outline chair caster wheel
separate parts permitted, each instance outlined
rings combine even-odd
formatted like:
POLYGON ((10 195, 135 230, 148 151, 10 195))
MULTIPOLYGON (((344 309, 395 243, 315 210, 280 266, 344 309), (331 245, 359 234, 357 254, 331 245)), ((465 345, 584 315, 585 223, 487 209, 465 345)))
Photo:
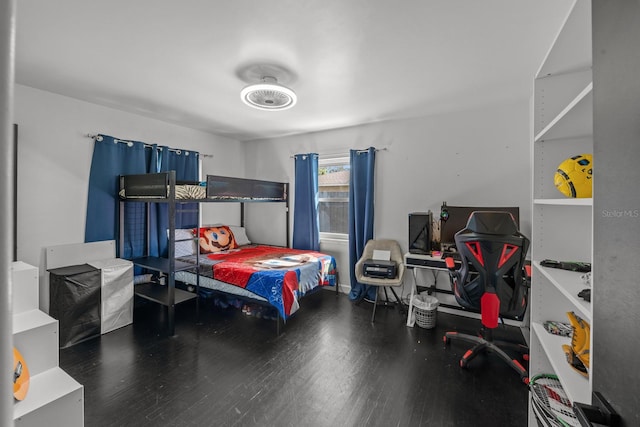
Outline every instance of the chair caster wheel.
POLYGON ((444 337, 443 335, 443 342, 446 347, 450 342, 449 338, 445 335, 444 337))
POLYGON ((467 367, 467 361, 464 359, 460 359, 459 364, 461 368, 466 369, 467 367))

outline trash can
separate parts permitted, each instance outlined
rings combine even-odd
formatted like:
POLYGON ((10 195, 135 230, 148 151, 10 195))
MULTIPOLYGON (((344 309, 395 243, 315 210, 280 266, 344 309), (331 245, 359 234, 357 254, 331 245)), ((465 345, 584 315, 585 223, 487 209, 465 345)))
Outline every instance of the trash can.
POLYGON ((100 305, 101 297, 101 279, 100 270, 86 264, 53 269, 49 270, 50 278, 50 294, 49 314, 59 321, 59 342, 60 348, 65 348, 87 339, 99 336, 101 325, 100 305))
POLYGON ((413 295, 413 303, 415 319, 417 325, 423 328, 430 329, 436 327, 437 309, 439 302, 436 297, 424 294, 413 295))

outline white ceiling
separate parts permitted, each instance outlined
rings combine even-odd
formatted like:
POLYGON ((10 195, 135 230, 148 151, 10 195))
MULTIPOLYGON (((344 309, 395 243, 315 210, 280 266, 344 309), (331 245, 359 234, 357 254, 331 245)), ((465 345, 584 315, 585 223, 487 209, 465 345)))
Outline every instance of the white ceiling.
POLYGON ((16 83, 242 140, 249 140, 342 127, 370 122, 466 109, 530 96, 532 79, 574 0, 228 0, 110 0, 19 0, 17 4, 16 39, 16 83), (279 73, 275 77, 298 93, 299 101, 293 109, 279 112, 253 110, 242 103, 238 92, 246 85, 259 79, 263 69, 279 73))

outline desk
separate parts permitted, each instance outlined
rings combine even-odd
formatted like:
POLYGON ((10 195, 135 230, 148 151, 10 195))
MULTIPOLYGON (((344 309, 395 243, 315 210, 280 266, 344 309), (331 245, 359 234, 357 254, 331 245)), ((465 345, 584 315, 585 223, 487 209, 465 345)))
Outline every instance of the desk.
MULTIPOLYGON (((406 268, 412 270, 414 282, 414 284, 411 288, 411 293, 409 299, 409 307, 406 326, 414 327, 415 320, 413 316, 413 297, 417 291, 418 281, 417 273, 419 269, 424 269, 434 271, 441 271, 446 273, 448 281, 448 270, 446 266, 445 260, 440 257, 434 257, 430 255, 416 254, 408 252, 404 254, 404 263, 406 268)), ((442 292, 451 295, 453 294, 450 290, 438 289, 435 283, 433 286, 425 286, 430 294, 434 292, 442 292)), ((463 309, 459 305, 445 304, 440 304, 446 307, 461 310, 463 309)), ((460 262, 456 260, 456 265, 459 266, 460 262)))

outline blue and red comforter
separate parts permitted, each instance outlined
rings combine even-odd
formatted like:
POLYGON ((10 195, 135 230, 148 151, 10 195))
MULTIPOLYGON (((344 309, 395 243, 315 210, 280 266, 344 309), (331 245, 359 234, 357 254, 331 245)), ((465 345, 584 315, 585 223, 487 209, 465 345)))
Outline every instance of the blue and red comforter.
POLYGON ((213 278, 217 280, 243 288, 266 299, 279 311, 281 316, 286 319, 297 310, 299 306, 298 299, 309 291, 320 286, 336 286, 336 263, 334 257, 319 252, 259 245, 252 247, 247 247, 240 250, 211 254, 207 256, 213 263, 213 278))

